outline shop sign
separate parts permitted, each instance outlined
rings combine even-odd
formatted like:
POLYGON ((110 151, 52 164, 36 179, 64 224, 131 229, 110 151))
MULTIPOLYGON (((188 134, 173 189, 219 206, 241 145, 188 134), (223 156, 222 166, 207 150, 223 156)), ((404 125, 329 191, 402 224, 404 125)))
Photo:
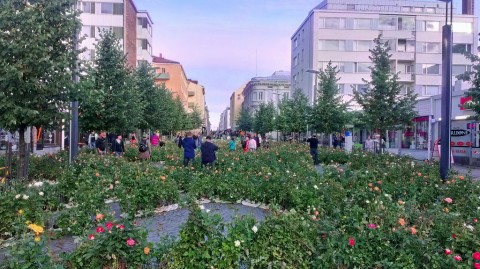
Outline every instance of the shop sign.
POLYGON ((470 131, 462 129, 453 129, 455 130, 451 130, 451 136, 457 137, 460 136, 464 136, 470 134, 470 131))
POLYGON ((461 97, 460 100, 460 106, 459 104, 460 110, 470 110, 469 105, 471 105, 472 101, 472 97, 471 96, 469 97, 461 97))

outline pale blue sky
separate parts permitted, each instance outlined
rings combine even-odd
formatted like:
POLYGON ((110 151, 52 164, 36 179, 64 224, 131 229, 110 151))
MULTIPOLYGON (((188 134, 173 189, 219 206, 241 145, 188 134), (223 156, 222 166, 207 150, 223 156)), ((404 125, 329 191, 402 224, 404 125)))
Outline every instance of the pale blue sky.
MULTIPOLYGON (((153 55, 163 54, 165 58, 178 61, 182 64, 188 77, 199 81, 206 88, 206 101, 210 111, 210 120, 214 129, 218 126, 220 113, 228 106, 231 93, 257 74, 261 76, 267 76, 278 70, 290 71, 290 37, 303 21, 313 7, 323 0, 167 0, 134 0, 138 9, 148 11, 154 23, 153 28, 153 55)), ((454 0, 454 5, 460 9, 461 0, 454 0)))
POLYGON ((182 64, 188 77, 199 81, 206 88, 206 99, 210 112, 210 119, 213 128, 218 126, 220 113, 229 105, 229 98, 232 92, 256 75, 256 50, 258 57, 258 76, 269 76, 276 70, 290 70, 290 38, 296 29, 306 17, 311 9, 322 0, 243 0, 239 1, 227 0, 134 0, 138 9, 148 11, 154 23, 153 28, 153 52, 155 56, 162 53, 165 58, 178 61, 182 64))

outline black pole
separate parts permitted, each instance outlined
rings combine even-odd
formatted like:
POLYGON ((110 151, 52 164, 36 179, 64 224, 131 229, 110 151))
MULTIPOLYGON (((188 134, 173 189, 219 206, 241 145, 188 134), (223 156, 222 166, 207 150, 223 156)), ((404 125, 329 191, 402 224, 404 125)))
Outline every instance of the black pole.
MULTIPOLYGON (((78 113, 79 101, 71 101, 71 113, 70 128, 69 143, 70 141, 69 148, 69 163, 73 163, 78 153, 78 137, 79 133, 78 122, 78 113)), ((78 59, 75 59, 74 67, 72 71, 73 72, 72 76, 72 80, 75 84, 79 82, 78 69, 78 59)), ((75 51, 79 50, 78 49, 78 34, 76 29, 73 38, 73 46, 75 51)))
POLYGON ((440 170, 442 181, 446 181, 450 167, 451 150, 450 145, 451 113, 451 99, 452 77, 452 30, 451 26, 452 20, 452 5, 450 1, 450 23, 448 17, 449 8, 448 7, 448 1, 446 4, 446 19, 445 24, 442 29, 443 30, 442 37, 442 85, 441 108, 441 147, 440 170))

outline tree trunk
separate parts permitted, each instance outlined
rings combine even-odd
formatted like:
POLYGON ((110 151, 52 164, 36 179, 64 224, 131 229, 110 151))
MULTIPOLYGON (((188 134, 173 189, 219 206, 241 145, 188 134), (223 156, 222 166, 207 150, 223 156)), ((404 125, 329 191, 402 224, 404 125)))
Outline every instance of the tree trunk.
POLYGON ((25 136, 26 127, 20 127, 19 130, 19 144, 18 148, 19 158, 17 169, 17 178, 20 179, 26 179, 28 176, 28 154, 26 149, 25 136))

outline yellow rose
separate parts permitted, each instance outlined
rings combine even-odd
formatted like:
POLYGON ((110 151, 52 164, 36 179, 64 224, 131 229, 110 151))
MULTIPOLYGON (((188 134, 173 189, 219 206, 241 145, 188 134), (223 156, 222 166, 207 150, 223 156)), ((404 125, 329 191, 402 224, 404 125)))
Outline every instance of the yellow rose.
POLYGON ((18 214, 21 215, 25 212, 21 209, 19 211, 18 209, 18 214))
POLYGON ((39 242, 40 241, 40 237, 39 236, 35 236, 34 239, 35 242, 39 242))

